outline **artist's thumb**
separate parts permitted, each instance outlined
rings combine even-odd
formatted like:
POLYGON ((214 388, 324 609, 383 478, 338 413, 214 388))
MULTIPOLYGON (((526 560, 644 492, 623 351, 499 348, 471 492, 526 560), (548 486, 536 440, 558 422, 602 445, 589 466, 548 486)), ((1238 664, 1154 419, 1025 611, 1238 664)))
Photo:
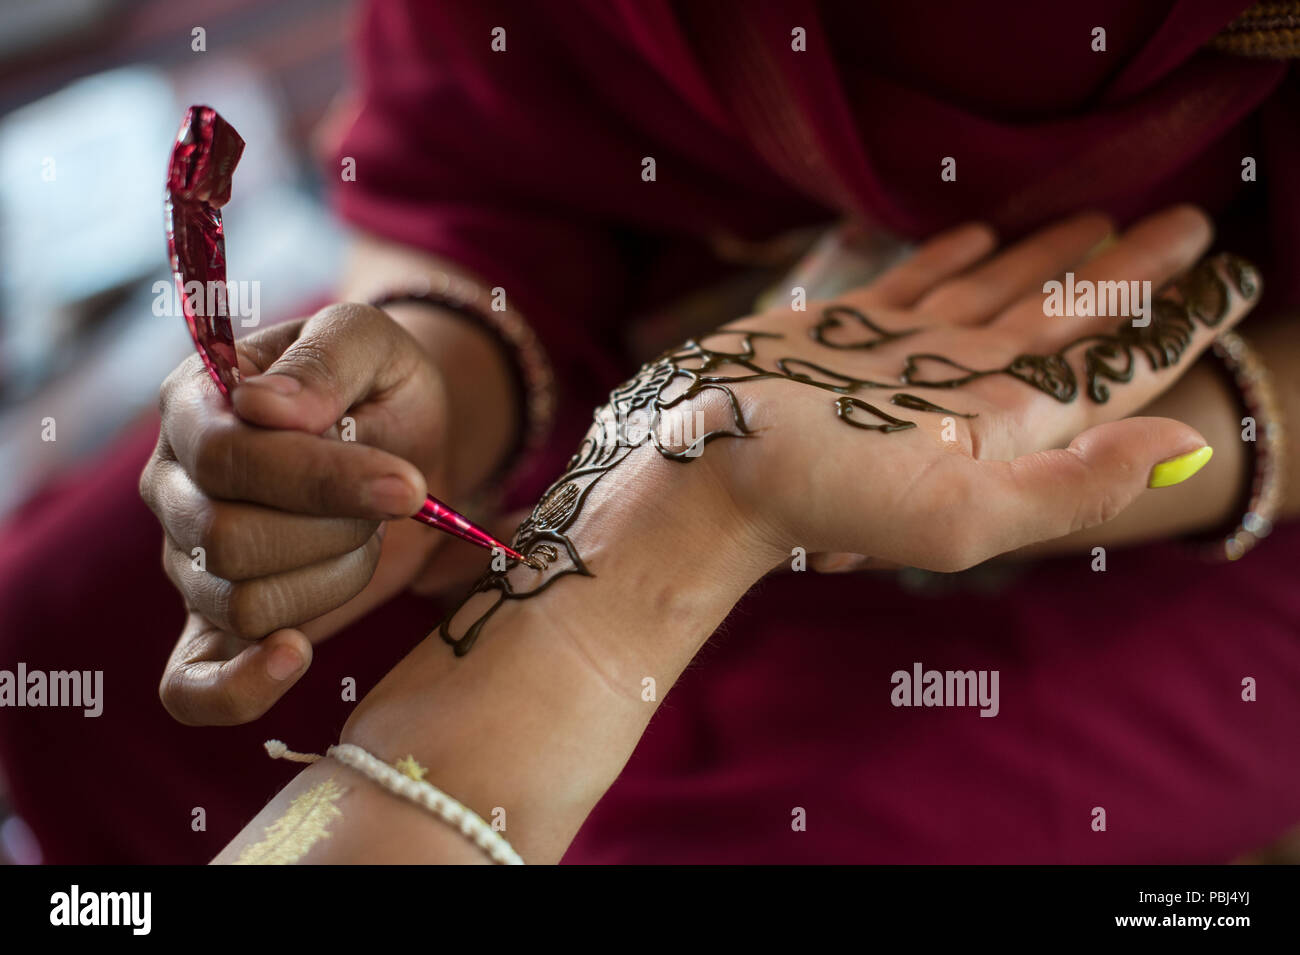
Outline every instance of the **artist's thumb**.
POLYGON ((359 304, 339 304, 326 307, 304 323, 297 339, 259 375, 244 378, 233 394, 234 408, 242 419, 265 427, 300 430, 320 435, 336 424, 349 408, 372 393, 395 385, 404 363, 396 360, 410 343, 398 325, 381 310, 359 304))
POLYGON ((312 660, 313 646, 299 630, 283 629, 272 633, 260 641, 246 645, 232 657, 228 657, 230 639, 198 615, 191 612, 184 631, 167 664, 159 689, 162 704, 174 718, 187 725, 235 725, 253 721, 269 710, 305 673, 312 660))

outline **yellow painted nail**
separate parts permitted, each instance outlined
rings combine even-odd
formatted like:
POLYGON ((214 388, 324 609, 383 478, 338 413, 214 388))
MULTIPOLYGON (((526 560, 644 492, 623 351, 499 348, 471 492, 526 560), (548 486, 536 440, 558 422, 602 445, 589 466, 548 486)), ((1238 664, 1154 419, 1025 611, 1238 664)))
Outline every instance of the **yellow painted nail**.
POLYGON ((1197 473, 1213 456, 1213 448, 1207 445, 1196 450, 1167 461, 1158 464, 1153 468, 1148 485, 1151 488, 1160 488, 1179 484, 1197 473))

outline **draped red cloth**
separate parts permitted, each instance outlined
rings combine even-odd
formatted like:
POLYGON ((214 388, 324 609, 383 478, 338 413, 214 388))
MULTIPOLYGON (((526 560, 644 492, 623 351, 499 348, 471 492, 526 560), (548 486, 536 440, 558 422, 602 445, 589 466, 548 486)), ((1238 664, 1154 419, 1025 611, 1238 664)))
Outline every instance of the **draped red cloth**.
MULTIPOLYGON (((336 190, 341 215, 362 229, 452 259, 499 286, 538 329, 564 386, 556 434, 524 493, 558 472, 603 393, 631 370, 622 343, 628 316, 726 270, 711 251, 719 237, 755 240, 849 215, 910 238, 977 217, 1012 237, 1079 208, 1104 208, 1124 222, 1174 201, 1197 201, 1214 215, 1227 245, 1260 261, 1271 306, 1299 304, 1300 189, 1288 172, 1298 152, 1296 79, 1284 64, 1208 53, 1204 44, 1246 6, 1239 2, 935 5, 588 0, 546 4, 378 2, 368 4, 359 29, 361 108, 338 153, 356 159, 357 178, 336 190), (1242 181, 1243 158, 1255 159, 1259 181, 1242 181), (506 51, 491 49, 493 28, 505 28, 506 51), (940 180, 944 158, 955 160, 956 181, 940 180), (641 180, 644 158, 655 159, 656 181, 641 180), (1105 28, 1106 51, 1093 50, 1095 27, 1105 28)), ((1300 557, 1300 530, 1284 526, 1239 565, 1206 567, 1170 543, 1111 553, 1105 574, 1081 557, 1041 562, 1001 589, 912 594, 893 576, 778 575, 760 584, 687 672, 566 857, 570 861, 1182 862, 1226 860, 1300 822, 1300 766, 1293 758, 1300 722, 1300 601, 1288 571, 1300 557), (919 661, 927 668, 1000 671, 1001 712, 990 720, 967 708, 893 708, 890 675, 919 661), (1258 701, 1242 701, 1244 678, 1258 681, 1258 701), (1106 809, 1107 830, 1093 830, 1096 807, 1106 809)), ((0 666, 104 668, 106 713, 94 721, 60 711, 1 712, 0 750, 15 802, 53 861, 197 861, 212 855, 291 773, 259 755, 260 740, 276 735, 300 749, 329 745, 348 713, 337 687, 350 674, 364 692, 437 617, 427 604, 401 597, 320 649, 309 675, 254 727, 194 730, 172 724, 155 699, 156 678, 181 622, 180 605, 158 568, 158 532, 133 491, 151 436, 146 430, 95 465, 92 488, 54 489, 10 527, 0 551, 4 614, 0 666), (106 494, 124 501, 102 541, 68 545, 106 494), (68 783, 73 773, 102 782, 93 794, 68 783), (188 828, 196 806, 207 807, 207 831, 188 828)))

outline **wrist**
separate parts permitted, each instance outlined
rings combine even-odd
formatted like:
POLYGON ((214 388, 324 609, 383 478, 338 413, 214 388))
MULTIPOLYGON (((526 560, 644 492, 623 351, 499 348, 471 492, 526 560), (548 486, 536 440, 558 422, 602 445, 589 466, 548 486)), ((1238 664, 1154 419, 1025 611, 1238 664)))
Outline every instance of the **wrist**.
POLYGON ((770 566, 771 553, 747 524, 738 519, 728 493, 705 457, 685 464, 665 460, 649 445, 634 449, 613 474, 593 488, 569 534, 592 576, 569 575, 529 599, 503 601, 469 654, 458 658, 435 632, 387 675, 355 710, 341 736, 390 762, 413 753, 436 784, 487 819, 499 806, 508 812, 511 844, 529 861, 556 861, 591 808, 617 776, 658 705, 700 647, 744 593, 770 566))
POLYGON ((736 509, 722 473, 713 460, 726 449, 717 445, 700 458, 685 463, 667 460, 647 444, 634 450, 617 470, 591 489, 581 515, 569 532, 594 579, 577 578, 549 591, 546 617, 593 659, 603 661, 610 681, 640 696, 642 679, 652 675, 665 691, 743 595, 780 559, 749 520, 736 509))

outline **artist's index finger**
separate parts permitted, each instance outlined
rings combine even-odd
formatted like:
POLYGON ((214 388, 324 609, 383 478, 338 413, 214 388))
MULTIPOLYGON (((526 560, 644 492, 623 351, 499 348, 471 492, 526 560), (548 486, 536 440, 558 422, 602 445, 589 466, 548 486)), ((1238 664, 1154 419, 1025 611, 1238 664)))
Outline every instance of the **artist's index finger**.
POLYGON ((172 454, 197 487, 208 497, 220 500, 247 501, 299 514, 386 520, 412 515, 422 505, 426 491, 424 477, 414 465, 393 454, 371 446, 294 431, 271 430, 247 424, 222 407, 215 409, 201 401, 190 401, 175 407, 168 426, 172 454))

